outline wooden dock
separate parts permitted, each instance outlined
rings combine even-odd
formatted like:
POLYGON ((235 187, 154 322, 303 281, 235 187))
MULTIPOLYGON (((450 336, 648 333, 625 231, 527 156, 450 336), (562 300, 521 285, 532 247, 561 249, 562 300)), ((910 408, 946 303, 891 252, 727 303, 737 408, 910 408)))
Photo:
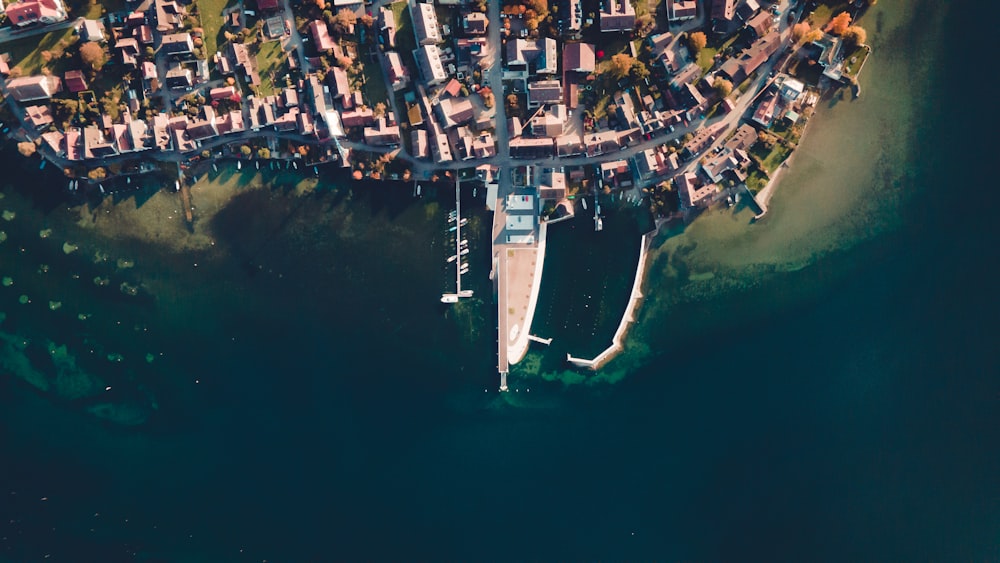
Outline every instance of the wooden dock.
POLYGON ((190 188, 186 183, 182 182, 179 190, 181 202, 185 219, 188 224, 193 224, 193 208, 190 188))

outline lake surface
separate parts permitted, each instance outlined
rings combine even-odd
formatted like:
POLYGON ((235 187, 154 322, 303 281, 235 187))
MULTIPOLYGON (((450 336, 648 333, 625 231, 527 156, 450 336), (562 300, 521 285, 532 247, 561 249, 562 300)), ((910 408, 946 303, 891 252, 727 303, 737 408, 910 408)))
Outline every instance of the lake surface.
POLYGON ((448 189, 415 200, 407 186, 353 184, 326 170, 318 179, 221 169, 194 187, 197 222, 188 233, 175 194, 159 193, 70 208, 53 198, 65 182, 7 151, 0 209, 15 213, 1 222, 0 275, 13 283, 0 289, 0 446, 0 561, 293 561, 450 559, 815 560, 991 560, 1000 558, 1000 357, 996 284, 998 250, 987 153, 993 146, 978 106, 964 102, 974 52, 985 52, 985 39, 968 33, 975 15, 961 4, 881 0, 864 22, 876 52, 862 76, 862 98, 825 103, 760 223, 749 225, 749 212, 714 212, 656 240, 643 303, 625 354, 597 374, 574 372, 534 351, 513 374, 510 394, 496 393, 494 310, 489 294, 488 217, 481 200, 467 197, 475 300, 449 309, 437 302, 446 283, 448 189))

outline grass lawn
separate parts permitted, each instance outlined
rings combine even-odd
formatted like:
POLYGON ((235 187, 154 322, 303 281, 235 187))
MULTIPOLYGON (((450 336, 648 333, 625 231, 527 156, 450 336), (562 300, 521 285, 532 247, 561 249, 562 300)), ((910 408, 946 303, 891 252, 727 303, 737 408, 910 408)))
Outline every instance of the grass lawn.
POLYGON ((792 150, 788 148, 781 143, 776 143, 774 147, 767 156, 763 159, 762 164, 768 174, 773 174, 779 165, 788 157, 792 150))
POLYGON ((372 106, 379 102, 388 103, 388 93, 385 81, 377 58, 372 62, 367 54, 360 57, 364 61, 362 65, 362 74, 364 82, 363 89, 366 98, 372 106))
POLYGON ((226 7, 235 3, 231 0, 198 0, 199 12, 204 33, 205 51, 207 57, 210 58, 218 50, 219 46, 225 42, 224 33, 224 29, 225 21, 222 14, 226 7))
POLYGON ((756 194, 766 186, 768 180, 760 170, 755 167, 748 175, 745 183, 750 191, 755 194, 756 194))
POLYGON ((280 41, 276 40, 263 43, 258 45, 256 57, 261 83, 259 90, 260 95, 266 96, 274 93, 276 86, 276 80, 279 87, 284 87, 284 83, 280 81, 283 72, 283 68, 287 61, 287 57, 281 46, 280 41))
POLYGON ((845 57, 846 65, 845 63, 843 74, 847 76, 856 76, 860 70, 870 52, 866 47, 856 47, 854 51, 845 57))
POLYGON ((698 54, 696 62, 703 72, 703 74, 708 72, 711 69, 715 62, 715 57, 718 52, 718 49, 705 46, 698 54))
MULTIPOLYGON (((29 37, 5 43, 0 46, 0 51, 9 53, 12 61, 16 61, 15 67, 21 70, 23 76, 28 76, 40 73, 42 67, 45 63, 42 53, 47 50, 55 55, 59 55, 68 47, 78 40, 72 28, 60 31, 51 32, 40 37, 29 37)), ((54 57, 52 66, 54 72, 58 72, 70 61, 65 61, 58 57, 54 57)))
POLYGON ((809 14, 807 19, 811 23, 813 28, 820 28, 825 27, 827 23, 831 20, 834 14, 847 10, 849 3, 841 1, 839 2, 827 2, 819 4, 813 12, 809 14))

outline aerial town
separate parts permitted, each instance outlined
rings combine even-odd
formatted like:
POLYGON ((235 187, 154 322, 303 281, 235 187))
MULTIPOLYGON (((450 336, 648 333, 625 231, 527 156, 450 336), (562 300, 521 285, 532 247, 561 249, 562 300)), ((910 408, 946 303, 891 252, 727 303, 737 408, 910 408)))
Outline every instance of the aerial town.
MULTIPOLYGON (((88 0, 23 0, 0 7, 0 72, 4 101, 0 126, 27 158, 37 156, 64 170, 71 190, 86 193, 117 189, 136 174, 172 169, 183 182, 184 172, 229 159, 241 167, 314 167, 326 162, 351 169, 355 179, 422 181, 461 177, 479 183, 494 214, 494 283, 538 286, 547 224, 573 215, 589 194, 647 206, 658 221, 690 218, 702 209, 747 198, 763 216, 767 203, 756 198, 795 149, 821 97, 861 93, 857 78, 870 52, 864 29, 854 23, 875 0, 833 1, 797 0, 436 0, 88 0)), ((500 373, 525 353, 534 298, 510 304, 499 289, 500 373)), ((601 230, 600 211, 594 212, 595 230, 601 230)))

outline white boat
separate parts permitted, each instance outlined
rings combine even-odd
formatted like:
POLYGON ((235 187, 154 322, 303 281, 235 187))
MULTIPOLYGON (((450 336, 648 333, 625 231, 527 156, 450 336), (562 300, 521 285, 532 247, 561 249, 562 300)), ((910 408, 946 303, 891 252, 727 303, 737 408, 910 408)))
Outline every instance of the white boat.
POLYGON ((448 222, 451 223, 455 222, 456 218, 455 216, 449 216, 448 218, 448 222))
POLYGON ((260 161, 256 161, 255 163, 257 171, 258 170, 260 169, 260 161))
POLYGON ((465 248, 460 251, 460 255, 466 255, 469 253, 469 249, 467 248, 465 248))
POLYGON ((441 298, 441 303, 457 303, 459 296, 456 294, 443 294, 441 298))
POLYGON ((218 172, 218 167, 216 163, 214 163, 212 164, 213 170, 214 172, 218 172))
POLYGON ((595 216, 595 231, 599 232, 603 230, 603 221, 601 217, 599 216, 595 216))
POLYGON ((477 193, 477 188, 474 188, 473 196, 476 197, 477 193))
POLYGON ((464 246, 468 245, 468 240, 466 239, 462 239, 459 244, 461 245, 459 246, 464 246))
POLYGON ((467 224, 468 220, 469 219, 463 218, 459 223, 460 226, 464 226, 467 224))
POLYGON ((448 263, 451 263, 455 261, 458 257, 458 255, 451 255, 447 260, 448 263))
POLYGON ((416 195, 419 196, 421 195, 421 189, 422 189, 420 184, 417 184, 416 189, 416 195))
POLYGON ((293 162, 293 167, 296 171, 297 169, 297 162, 293 162))
POLYGON ((102 184, 99 185, 99 190, 102 195, 106 194, 102 184))
POLYGON ((472 297, 473 293, 473 290, 463 290, 458 293, 459 297, 466 297, 464 298, 472 297))
POLYGON ((314 166, 313 170, 315 175, 318 175, 318 167, 314 166))
POLYGON ((237 169, 240 170, 241 170, 242 166, 242 161, 238 161, 237 164, 237 169))
POLYGON ((585 211, 586 210, 588 209, 588 206, 586 198, 582 198, 582 205, 585 211))

